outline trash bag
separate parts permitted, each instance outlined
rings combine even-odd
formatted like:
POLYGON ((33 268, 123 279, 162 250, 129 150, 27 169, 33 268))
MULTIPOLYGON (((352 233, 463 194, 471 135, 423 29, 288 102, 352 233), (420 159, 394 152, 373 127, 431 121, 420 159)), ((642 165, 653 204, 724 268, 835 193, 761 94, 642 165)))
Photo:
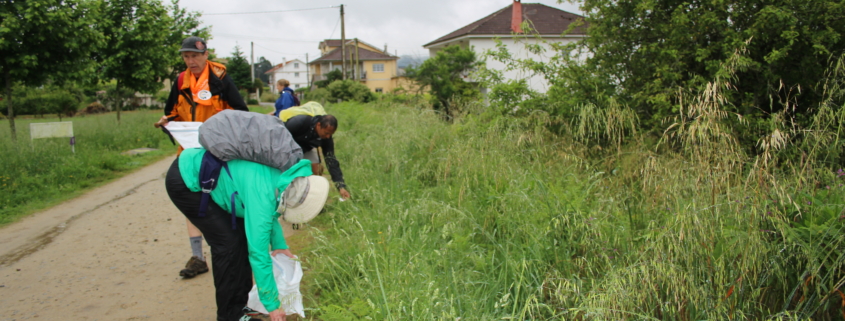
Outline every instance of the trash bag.
POLYGON ((241 159, 263 164, 280 170, 284 172, 303 158, 303 152, 281 120, 271 115, 250 112, 231 110, 224 110, 207 119, 199 128, 198 142, 216 157, 225 162, 235 159, 241 159))
MULTIPOLYGON (((278 290, 281 307, 287 315, 297 314, 304 319, 305 316, 301 293, 299 287, 303 274, 301 264, 298 260, 290 258, 283 254, 279 254, 272 257, 274 275, 278 290)), ((247 307, 262 313, 269 314, 260 300, 257 288, 255 284, 249 293, 247 307)))
POLYGON ((198 136, 198 130, 202 123, 203 122, 184 122, 172 121, 162 127, 162 130, 176 140, 181 145, 183 149, 196 148, 201 147, 198 136))
POLYGON ((308 116, 326 115, 327 114, 322 105, 314 101, 309 101, 301 106, 297 106, 291 107, 281 111, 279 118, 285 122, 292 117, 300 115, 310 115, 308 116))

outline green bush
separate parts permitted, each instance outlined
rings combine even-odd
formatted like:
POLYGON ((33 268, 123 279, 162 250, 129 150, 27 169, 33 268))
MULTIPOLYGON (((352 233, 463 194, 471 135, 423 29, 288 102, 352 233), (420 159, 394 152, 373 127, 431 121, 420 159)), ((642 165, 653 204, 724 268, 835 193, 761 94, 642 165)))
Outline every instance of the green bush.
POLYGON ((154 96, 154 101, 161 103, 162 105, 166 104, 166 102, 170 94, 169 90, 165 91, 158 91, 154 96))
POLYGON ((366 85, 354 80, 341 80, 333 82, 327 86, 330 97, 330 101, 334 102, 338 100, 345 101, 352 101, 365 103, 374 100, 375 96, 366 85))
POLYGON ((316 102, 329 101, 330 99, 330 94, 328 90, 324 88, 319 88, 312 91, 306 92, 303 101, 318 101, 316 102))
POLYGON ((260 96, 260 101, 265 102, 274 102, 278 99, 278 95, 269 91, 270 90, 266 90, 262 92, 260 96))
POLYGON ((259 101, 255 99, 248 99, 247 102, 248 105, 259 105, 259 101))
POLYGON ((246 102, 249 96, 247 90, 243 89, 242 89, 238 91, 243 101, 246 102))
POLYGON ((36 88, 20 86, 14 86, 12 96, 13 108, 16 115, 34 115, 43 116, 49 114, 57 114, 60 118, 65 117, 74 116, 84 97, 82 91, 72 87, 66 88, 61 88, 53 86, 45 86, 40 88, 36 88))

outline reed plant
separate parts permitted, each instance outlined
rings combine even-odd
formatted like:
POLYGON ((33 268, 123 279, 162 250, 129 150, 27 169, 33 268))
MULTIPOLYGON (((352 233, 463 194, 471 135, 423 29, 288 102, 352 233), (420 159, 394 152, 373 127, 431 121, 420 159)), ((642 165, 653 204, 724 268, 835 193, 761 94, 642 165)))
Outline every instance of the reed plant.
POLYGON ((678 90, 683 107, 666 120, 666 131, 659 137, 649 137, 638 129, 639 120, 629 107, 608 101, 603 105, 585 105, 575 119, 565 123, 540 111, 521 117, 505 117, 482 113, 465 113, 450 124, 423 105, 341 104, 328 108, 341 122, 334 139, 354 199, 331 204, 312 226, 313 244, 302 252, 309 271, 304 282, 316 317, 322 320, 510 319, 565 320, 841 320, 845 318, 843 208, 845 170, 840 170, 844 118, 845 68, 842 59, 833 59, 828 77, 820 83, 827 98, 806 129, 795 125, 787 111, 772 116, 753 153, 740 145, 736 134, 749 126, 723 98, 736 93, 732 83, 743 66, 740 51, 701 92, 678 90))

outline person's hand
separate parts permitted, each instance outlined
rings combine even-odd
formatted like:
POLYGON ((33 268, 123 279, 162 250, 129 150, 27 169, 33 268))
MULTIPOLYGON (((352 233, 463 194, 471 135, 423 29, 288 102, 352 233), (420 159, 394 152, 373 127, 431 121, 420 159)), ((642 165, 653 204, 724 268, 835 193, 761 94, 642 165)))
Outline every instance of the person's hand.
POLYGON ((275 256, 278 254, 283 254, 289 257, 290 258, 294 258, 294 256, 289 249, 283 249, 285 250, 278 249, 273 251, 272 250, 271 256, 275 256))
POLYGON ((169 122, 167 118, 167 116, 162 116, 162 117, 158 122, 154 123, 154 127, 156 128, 160 128, 162 126, 166 126, 169 122))
POLYGON ((271 321, 285 321, 286 319, 286 314, 282 308, 280 308, 276 310, 269 313, 271 321))
POLYGON ((344 188, 340 188, 342 189, 339 189, 339 193, 343 199, 350 199, 351 197, 350 193, 344 188))

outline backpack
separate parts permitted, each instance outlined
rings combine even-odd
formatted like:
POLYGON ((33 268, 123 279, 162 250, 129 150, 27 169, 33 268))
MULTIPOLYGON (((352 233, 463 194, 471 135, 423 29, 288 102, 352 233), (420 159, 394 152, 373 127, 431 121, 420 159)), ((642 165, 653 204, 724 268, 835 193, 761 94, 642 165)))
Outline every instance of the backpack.
MULTIPOLYGON (((273 116, 258 113, 232 110, 224 110, 207 119, 199 128, 199 142, 207 150, 203 157, 200 169, 200 183, 203 194, 200 205, 200 216, 204 216, 210 194, 216 186, 221 170, 226 170, 227 174, 232 177, 226 162, 235 159, 247 160, 273 167, 284 172, 303 158, 302 150, 280 119, 273 116)), ((235 197, 239 193, 235 191, 230 197, 233 229, 236 229, 236 220, 235 197)))
POLYGON ((286 91, 291 95, 293 102, 292 108, 294 106, 300 106, 300 101, 294 91, 289 88, 285 88, 284 91, 286 91))
POLYGON ((283 122, 285 122, 292 117, 300 115, 307 115, 312 116, 325 115, 327 114, 323 107, 318 102, 311 101, 301 106, 293 107, 288 108, 280 112, 279 117, 283 122))
POLYGON ((223 161, 238 159, 246 160, 266 165, 284 171, 297 163, 303 156, 302 150, 280 119, 273 116, 259 113, 231 110, 226 109, 216 114, 204 122, 199 128, 199 143, 207 150, 223 161))
MULTIPOLYGON (((208 151, 203 154, 200 168, 199 179, 200 186, 202 193, 200 203, 198 217, 206 217, 207 208, 210 198, 210 193, 216 188, 221 170, 224 169, 231 179, 232 177, 226 162, 221 160, 208 151)), ((239 193, 236 191, 230 195, 230 207, 232 227, 233 231, 237 228, 235 198, 239 193)))

